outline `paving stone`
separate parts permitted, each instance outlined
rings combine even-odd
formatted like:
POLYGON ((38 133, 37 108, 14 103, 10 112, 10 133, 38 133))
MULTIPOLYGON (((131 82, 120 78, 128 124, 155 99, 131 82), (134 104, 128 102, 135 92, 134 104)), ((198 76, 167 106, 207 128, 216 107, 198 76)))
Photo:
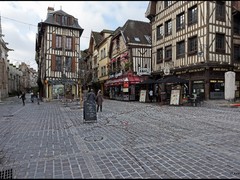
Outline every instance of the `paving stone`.
POLYGON ((23 108, 20 103, 0 104, 0 158, 2 153, 6 157, 1 160, 0 169, 13 167, 15 178, 87 178, 96 179, 107 178, 111 179, 132 178, 164 178, 168 179, 177 178, 206 178, 210 179, 221 178, 240 178, 239 168, 240 170, 239 133, 239 109, 214 106, 191 107, 177 106, 160 106, 154 103, 124 102, 105 99, 104 104, 104 111, 98 115, 98 123, 83 123, 82 110, 74 111, 57 101, 53 102, 43 102, 40 107, 28 102, 23 108), (86 141, 84 137, 104 137, 98 141, 86 141), (1 116, 6 112, 10 112, 15 115, 7 118, 1 116))

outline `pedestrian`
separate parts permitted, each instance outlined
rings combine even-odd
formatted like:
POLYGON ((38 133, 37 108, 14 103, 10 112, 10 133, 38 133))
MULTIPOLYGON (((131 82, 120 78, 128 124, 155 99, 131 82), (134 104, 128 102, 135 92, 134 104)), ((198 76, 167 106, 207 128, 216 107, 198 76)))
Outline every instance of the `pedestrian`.
POLYGON ((153 99, 153 91, 154 90, 150 89, 149 94, 149 99, 151 103, 153 99))
POLYGON ((87 98, 87 100, 93 101, 95 104, 96 96, 92 88, 89 93, 88 91, 87 98))
POLYGON ((26 96, 25 98, 25 92, 23 92, 20 98, 22 99, 23 105, 24 107, 25 105, 26 96))
POLYGON ((31 92, 31 100, 32 104, 34 101, 34 94, 35 93, 31 92))
POLYGON ((99 110, 99 106, 100 108, 101 113, 102 111, 102 106, 103 100, 103 96, 101 92, 101 90, 99 90, 96 97, 97 109, 97 113, 99 110))
POLYGON ((37 102, 38 106, 40 103, 40 99, 39 92, 37 92, 37 102))

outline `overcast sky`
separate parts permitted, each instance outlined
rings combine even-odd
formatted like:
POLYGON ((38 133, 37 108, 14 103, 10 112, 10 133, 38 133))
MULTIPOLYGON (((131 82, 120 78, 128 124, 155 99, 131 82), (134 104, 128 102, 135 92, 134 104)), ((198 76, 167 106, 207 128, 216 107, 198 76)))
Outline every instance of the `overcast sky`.
POLYGON ((80 40, 80 49, 83 50, 88 48, 91 30, 99 32, 104 29, 114 30, 118 27, 123 25, 129 19, 149 22, 145 15, 149 1, 0 1, 0 9, 2 32, 4 35, 3 40, 8 43, 7 47, 14 50, 8 53, 10 62, 18 66, 21 62, 25 62, 33 68, 37 70, 37 65, 35 61, 35 47, 37 28, 38 23, 46 20, 47 12, 47 7, 54 7, 54 11, 62 9, 62 10, 78 19, 79 24, 84 30, 80 40))

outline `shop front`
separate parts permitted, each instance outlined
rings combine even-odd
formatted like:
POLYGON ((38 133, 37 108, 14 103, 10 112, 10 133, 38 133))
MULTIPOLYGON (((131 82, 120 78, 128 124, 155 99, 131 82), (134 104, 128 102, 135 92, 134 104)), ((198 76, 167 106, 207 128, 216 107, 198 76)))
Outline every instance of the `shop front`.
POLYGON ((119 77, 110 79, 106 81, 105 86, 107 90, 109 93, 109 97, 110 99, 126 101, 133 101, 138 100, 137 97, 138 94, 137 89, 137 85, 144 80, 142 78, 141 76, 133 75, 132 73, 128 73, 120 76, 119 77))

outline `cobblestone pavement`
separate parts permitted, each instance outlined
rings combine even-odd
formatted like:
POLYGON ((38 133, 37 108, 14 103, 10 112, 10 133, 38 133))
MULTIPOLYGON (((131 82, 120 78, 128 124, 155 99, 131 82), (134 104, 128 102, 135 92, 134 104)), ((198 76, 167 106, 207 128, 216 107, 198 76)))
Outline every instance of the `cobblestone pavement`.
POLYGON ((13 178, 115 178, 204 178, 218 178, 223 179, 240 178, 240 109, 204 105, 200 107, 176 106, 160 106, 156 104, 133 102, 125 102, 104 99, 103 111, 97 114, 98 119, 96 123, 83 123, 82 109, 75 103, 70 103, 66 105, 58 101, 52 102, 31 103, 29 99, 24 107, 16 97, 0 104, 0 176, 9 176, 13 178))

